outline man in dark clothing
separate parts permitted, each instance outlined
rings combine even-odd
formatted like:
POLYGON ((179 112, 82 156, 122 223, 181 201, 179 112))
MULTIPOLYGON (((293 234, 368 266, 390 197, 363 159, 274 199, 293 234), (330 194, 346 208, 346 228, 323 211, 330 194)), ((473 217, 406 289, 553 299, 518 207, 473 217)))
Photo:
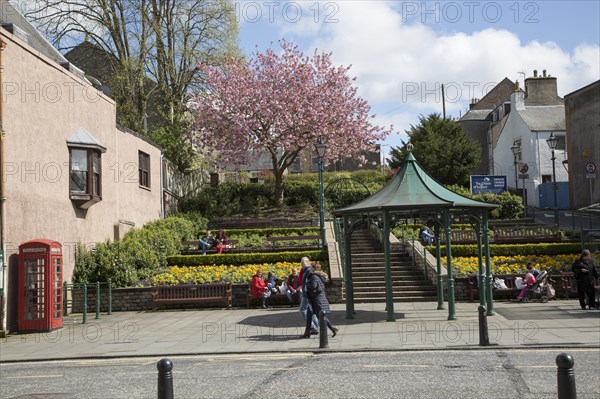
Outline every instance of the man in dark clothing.
POLYGON ((598 308, 595 302, 595 289, 594 285, 595 281, 598 277, 598 272, 595 268, 591 258, 591 254, 589 250, 584 250, 580 258, 575 261, 572 267, 577 283, 578 294, 581 308, 585 310, 586 308, 586 303, 585 298, 587 294, 589 310, 590 309, 598 308))
POLYGON ((292 274, 289 275, 286 285, 287 285, 286 292, 290 305, 291 306, 299 300, 300 296, 301 283, 299 274, 297 268, 292 268, 292 274))

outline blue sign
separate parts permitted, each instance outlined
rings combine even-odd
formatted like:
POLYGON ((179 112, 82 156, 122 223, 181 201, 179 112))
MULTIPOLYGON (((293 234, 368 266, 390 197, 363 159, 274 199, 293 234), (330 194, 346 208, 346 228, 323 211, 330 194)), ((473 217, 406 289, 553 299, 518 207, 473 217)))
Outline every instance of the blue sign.
POLYGON ((473 175, 471 175, 471 193, 474 194, 487 193, 500 194, 507 191, 507 180, 506 176, 473 175))

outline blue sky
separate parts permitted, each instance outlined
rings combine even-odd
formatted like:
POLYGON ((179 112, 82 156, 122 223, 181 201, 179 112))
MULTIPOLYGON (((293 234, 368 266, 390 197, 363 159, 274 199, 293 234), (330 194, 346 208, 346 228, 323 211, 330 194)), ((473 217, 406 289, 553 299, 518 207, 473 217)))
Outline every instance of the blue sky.
POLYGON ((240 44, 248 55, 257 48, 262 51, 282 38, 297 43, 307 55, 317 49, 331 53, 336 65, 353 65, 350 74, 356 77, 360 95, 370 103, 378 124, 394 127, 395 132, 384 142, 383 150, 387 153, 390 147, 401 145, 401 139, 406 139, 405 130, 418 122, 418 115, 443 111, 439 87, 444 84, 446 88, 446 115, 457 118, 465 113, 471 98, 481 98, 497 83, 506 77, 514 81, 532 76, 534 68, 557 77, 559 95, 563 96, 600 78, 600 1, 442 1, 438 2, 358 0, 338 1, 240 1, 235 4, 240 27, 240 44))

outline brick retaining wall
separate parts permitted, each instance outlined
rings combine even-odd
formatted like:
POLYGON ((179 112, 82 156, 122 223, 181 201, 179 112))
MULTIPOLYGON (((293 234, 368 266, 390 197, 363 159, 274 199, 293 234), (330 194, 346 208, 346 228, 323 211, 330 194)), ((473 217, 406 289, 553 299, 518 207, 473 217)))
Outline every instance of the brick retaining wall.
MULTIPOLYGON (((112 311, 144 311, 153 309, 151 293, 153 287, 142 287, 138 288, 121 288, 113 289, 112 311)), ((343 280, 337 277, 326 284, 327 296, 330 303, 344 303, 342 292, 343 280)), ((247 284, 235 284, 233 288, 233 306, 243 308, 247 306, 247 284)), ((469 301, 469 295, 466 277, 455 277, 455 301, 469 301)), ((169 305, 161 304, 161 309, 208 308, 214 307, 223 308, 223 304, 199 303, 169 305)), ((75 291, 74 296, 73 306, 68 313, 83 313, 83 291, 75 291)), ((88 313, 95 313, 96 305, 95 290, 89 290, 88 295, 88 313)), ((105 314, 108 310, 108 295, 106 289, 101 289, 100 298, 101 298, 100 311, 105 314)), ((514 292, 509 293, 494 291, 495 299, 503 300, 515 297, 514 292)), ((564 299, 562 285, 556 280, 553 285, 556 291, 556 298, 564 299)), ((444 275, 444 299, 448 298, 446 279, 444 275)), ((571 298, 576 297, 576 293, 569 293, 571 298)), ((475 301, 479 296, 475 294, 475 301)))
MULTIPOLYGON (((137 288, 117 288, 112 290, 112 311, 144 311, 153 309, 152 300, 152 287, 141 287, 137 288)), ((326 284, 327 296, 331 303, 342 303, 342 285, 343 283, 341 279, 334 279, 326 284)), ((247 284, 235 284, 233 287, 233 296, 232 301, 234 307, 246 307, 247 303, 247 284)), ((214 307, 223 308, 223 304, 199 303, 192 303, 188 304, 180 304, 172 305, 162 304, 160 309, 165 309, 206 308, 214 307)), ((72 308, 68 309, 69 313, 83 313, 83 291, 79 290, 73 293, 73 304, 72 308)), ((108 289, 100 289, 100 312, 105 314, 108 310, 108 289)), ((95 313, 96 309, 96 294, 95 290, 89 290, 87 297, 88 313, 95 313)), ((287 297, 285 301, 287 305, 287 297)))

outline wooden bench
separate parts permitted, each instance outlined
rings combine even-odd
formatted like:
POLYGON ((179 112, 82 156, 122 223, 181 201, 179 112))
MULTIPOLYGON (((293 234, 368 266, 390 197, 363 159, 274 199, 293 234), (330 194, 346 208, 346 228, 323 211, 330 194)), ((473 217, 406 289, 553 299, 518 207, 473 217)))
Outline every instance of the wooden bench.
MULTIPOLYGON (((248 310, 251 306, 261 306, 261 298, 252 295, 252 281, 250 280, 248 281, 247 298, 247 306, 248 310)), ((279 293, 275 294, 272 294, 270 298, 270 305, 289 305, 289 301, 285 293, 279 293)), ((278 280, 277 284, 281 285, 282 281, 278 280)))
POLYGON ((160 304, 173 304, 190 303, 213 302, 222 302, 229 310, 232 305, 232 283, 215 283, 213 284, 201 284, 161 285, 155 286, 152 295, 152 299, 154 310, 157 310, 160 304))
MULTIPOLYGON (((470 244, 477 243, 477 238, 476 231, 471 229, 472 230, 453 230, 451 233, 451 238, 452 244, 470 244)), ((446 236, 443 231, 440 236, 440 244, 445 245, 446 236)))
POLYGON ((517 227, 495 228, 493 242, 498 244, 511 243, 549 242, 561 242, 562 240, 560 229, 551 227, 529 226, 521 226, 517 227))
MULTIPOLYGON (((271 243, 274 249, 278 243, 283 242, 287 242, 289 243, 293 241, 317 241, 317 247, 321 247, 321 235, 305 235, 303 236, 282 236, 276 237, 274 236, 266 238, 266 241, 271 243)), ((301 244, 299 245, 289 245, 292 246, 310 246, 310 244, 301 244)))
MULTIPOLYGON (((195 253, 202 253, 198 240, 189 240, 187 241, 182 241, 181 244, 183 247, 183 252, 188 254, 195 253)), ((227 245, 232 245, 234 248, 227 248, 223 251, 231 251, 236 249, 235 246, 240 241, 235 239, 227 240, 227 245)), ((211 249, 207 249, 207 253, 216 253, 216 249, 213 247, 209 248, 211 249)))
MULTIPOLYGON (((503 296, 510 295, 511 298, 517 297, 516 296, 521 289, 515 287, 515 277, 523 277, 525 273, 521 274, 514 274, 494 275, 493 278, 492 283, 495 278, 503 279, 508 289, 499 289, 493 288, 494 292, 494 299, 497 293, 503 293, 502 297, 503 296)), ((479 290, 478 277, 480 276, 476 275, 469 275, 467 282, 469 294, 469 299, 471 303, 475 300, 476 293, 478 297, 479 290)))
MULTIPOLYGON (((562 240, 559 228, 532 226, 528 227, 520 226, 518 227, 495 228, 490 236, 490 243, 502 244, 507 243, 551 242, 561 242, 562 240)), ((472 229, 464 230, 452 230, 452 244, 473 244, 477 243, 477 232, 472 229)), ((441 245, 445 245, 445 233, 441 231, 441 245)), ((483 243, 483 235, 482 240, 483 243)))
MULTIPOLYGON (((563 291, 565 299, 569 299, 569 294, 572 293, 577 294, 577 283, 573 281, 575 281, 575 277, 573 272, 560 272, 560 278, 563 291)), ((600 291, 600 279, 595 279, 595 283, 594 285, 596 293, 596 298, 598 298, 600 291)))
MULTIPOLYGON (((505 297, 516 298, 516 296, 520 290, 515 284, 515 280, 518 276, 524 278, 525 272, 520 274, 515 274, 493 275, 493 280, 497 277, 504 280, 504 281, 508 289, 501 289, 493 288, 494 296, 495 300, 498 294, 503 297, 501 299, 508 299, 505 297)), ((470 302, 473 302, 476 295, 478 296, 479 291, 478 284, 478 275, 469 275, 467 282, 470 302)), ((561 276, 555 275, 548 275, 548 282, 554 286, 554 282, 560 278, 562 280, 562 272, 561 276)), ((561 288, 565 286, 563 282, 561 288)))

